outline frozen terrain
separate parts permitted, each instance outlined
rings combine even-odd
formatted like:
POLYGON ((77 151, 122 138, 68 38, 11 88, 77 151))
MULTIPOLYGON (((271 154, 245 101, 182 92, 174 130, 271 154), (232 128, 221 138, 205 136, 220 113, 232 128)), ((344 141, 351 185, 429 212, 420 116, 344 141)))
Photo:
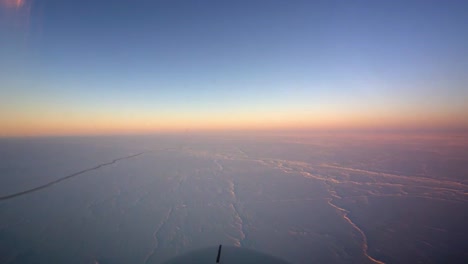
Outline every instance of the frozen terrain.
POLYGON ((160 263, 185 252, 220 244, 250 248, 296 263, 464 263, 468 262, 468 153, 468 137, 464 135, 331 134, 239 135, 188 135, 168 136, 0 139, 0 263, 160 263))

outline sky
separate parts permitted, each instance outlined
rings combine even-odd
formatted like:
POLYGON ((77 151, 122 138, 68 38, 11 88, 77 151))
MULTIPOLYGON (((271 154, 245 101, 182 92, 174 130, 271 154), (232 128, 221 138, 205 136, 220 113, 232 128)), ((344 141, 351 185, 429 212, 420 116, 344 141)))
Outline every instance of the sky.
POLYGON ((284 1, 269 1, 90 0, 0 0, 0 136, 17 136, 144 133, 175 131, 346 129, 468 129, 468 3, 464 1, 284 1))

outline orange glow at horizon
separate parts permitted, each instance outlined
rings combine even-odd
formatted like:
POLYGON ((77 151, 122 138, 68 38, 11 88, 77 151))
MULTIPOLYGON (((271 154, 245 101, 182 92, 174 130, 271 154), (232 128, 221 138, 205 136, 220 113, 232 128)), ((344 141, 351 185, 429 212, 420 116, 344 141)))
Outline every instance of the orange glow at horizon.
POLYGON ((437 115, 427 116, 409 115, 402 117, 391 115, 358 116, 354 115, 326 115, 295 113, 241 113, 231 114, 223 113, 206 115, 198 114, 183 114, 159 115, 146 113, 139 115, 110 115, 98 114, 90 115, 67 116, 58 114, 12 115, 17 118, 8 118, 0 115, 0 121, 2 125, 0 129, 0 136, 36 136, 59 135, 87 135, 110 134, 130 134, 168 132, 199 131, 236 131, 243 130, 247 131, 270 130, 302 130, 306 129, 317 130, 390 129, 413 129, 468 128, 468 117, 464 115, 455 116, 437 115))

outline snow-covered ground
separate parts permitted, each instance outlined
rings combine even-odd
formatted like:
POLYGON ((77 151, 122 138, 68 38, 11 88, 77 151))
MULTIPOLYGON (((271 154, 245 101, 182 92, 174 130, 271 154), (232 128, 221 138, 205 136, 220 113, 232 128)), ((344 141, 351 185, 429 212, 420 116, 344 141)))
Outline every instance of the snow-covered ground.
POLYGON ((468 231, 465 221, 468 217, 468 137, 457 135, 382 135, 316 134, 186 135, 175 136, 141 136, 17 139, 0 139, 0 259, 0 263, 158 263, 192 250, 221 244, 250 248, 279 257, 293 263, 361 263, 466 262, 468 258, 466 242, 468 231))

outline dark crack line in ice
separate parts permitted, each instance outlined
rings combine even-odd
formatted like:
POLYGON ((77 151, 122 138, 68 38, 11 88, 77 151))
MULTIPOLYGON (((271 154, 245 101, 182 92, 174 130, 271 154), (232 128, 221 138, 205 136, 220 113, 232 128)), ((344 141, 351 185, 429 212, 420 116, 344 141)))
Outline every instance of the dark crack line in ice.
POLYGON ((327 203, 332 207, 340 212, 343 219, 351 225, 362 237, 362 249, 364 256, 374 263, 379 264, 384 264, 386 263, 374 258, 368 254, 368 248, 367 237, 365 233, 348 217, 348 211, 332 203, 333 198, 337 198, 341 199, 342 197, 338 196, 332 185, 338 183, 336 180, 323 177, 319 177, 307 172, 302 171, 298 171, 292 168, 284 166, 281 162, 277 162, 279 163, 273 164, 273 168, 278 169, 286 173, 298 173, 303 175, 307 177, 313 178, 317 180, 323 181, 326 185, 327 191, 332 197, 327 199, 327 203))
MULTIPOLYGON (((236 239, 236 246, 242 247, 244 244, 243 242, 246 236, 245 233, 244 221, 240 214, 238 209, 238 205, 239 201, 237 195, 237 188, 232 178, 231 177, 228 181, 229 187, 229 191, 234 201, 232 202, 230 206, 231 206, 234 213, 234 217, 236 220, 236 224, 240 225, 238 229, 239 233, 239 238, 234 238, 232 239, 236 239)), ((224 171, 224 166, 216 159, 215 158, 214 162, 217 166, 220 174, 221 172, 221 175, 224 171)))
POLYGON ((58 179, 40 186, 30 189, 12 194, 0 197, 0 201, 2 201, 12 199, 21 196, 25 195, 51 187, 61 182, 91 171, 97 170, 103 167, 111 165, 123 160, 134 158, 141 155, 148 153, 149 152, 142 152, 140 153, 115 159, 109 162, 100 164, 94 167, 83 170, 58 179))
POLYGON ((240 237, 238 240, 238 246, 242 247, 243 245, 244 247, 244 241, 246 237, 245 224, 243 218, 242 218, 237 205, 238 201, 237 194, 236 188, 237 189, 236 185, 233 180, 231 180, 231 184, 232 184, 231 188, 233 196, 233 197, 235 201, 232 205, 236 216, 240 225, 240 230, 239 228, 240 233, 240 237))
POLYGON ((379 264, 385 264, 385 262, 380 261, 374 258, 368 254, 368 248, 367 237, 363 231, 348 217, 348 211, 332 203, 332 199, 328 199, 328 204, 332 207, 339 211, 344 219, 362 236, 362 249, 364 256, 370 260, 371 262, 379 264))
POLYGON ((159 245, 159 233, 166 224, 171 217, 173 211, 173 207, 171 207, 163 219, 160 223, 156 228, 152 235, 153 237, 154 245, 152 249, 147 255, 144 260, 144 263, 147 264, 150 260, 155 254, 158 249, 159 245))
MULTIPOLYGON (((385 264, 385 262, 376 259, 368 254, 368 248, 367 237, 365 233, 348 217, 349 211, 346 210, 332 203, 333 198, 350 198, 354 196, 344 197, 338 196, 333 186, 336 184, 347 183, 354 183, 362 186, 362 183, 347 181, 342 181, 313 174, 303 170, 298 170, 288 166, 284 166, 283 162, 289 162, 282 160, 273 160, 269 163, 264 161, 261 164, 283 171, 285 173, 298 173, 308 178, 312 178, 323 182, 327 185, 327 190, 332 197, 326 200, 328 204, 340 212, 344 220, 350 224, 357 232, 361 234, 363 240, 362 249, 364 256, 374 263, 379 264, 385 264)), ((426 178, 417 178, 416 180, 423 183, 431 183, 435 182, 443 184, 452 184, 458 186, 463 186, 462 183, 442 181, 426 178)), ((389 176, 394 178, 411 180, 407 177, 396 175, 380 173, 373 173, 385 176, 389 176)), ((406 197, 411 197, 411 196, 430 199, 435 199, 449 201, 448 199, 421 196, 409 195, 407 193, 406 197)), ((361 170, 352 170, 364 173, 370 173, 369 171, 361 170)), ((371 196, 399 196, 397 195, 378 195, 374 194, 371 196)), ((453 191, 457 194, 456 189, 443 188, 447 190, 453 191)), ((442 189, 429 186, 423 186, 432 189, 442 189)), ((358 197, 372 197, 370 196, 355 196, 358 197)), ((332 167, 335 168, 339 168, 343 169, 342 167, 332 167)), ((397 184, 388 184, 392 186, 397 184)), ((345 169, 350 170, 349 168, 345 168, 345 169)), ((400 193, 399 195, 404 196, 400 193)))

